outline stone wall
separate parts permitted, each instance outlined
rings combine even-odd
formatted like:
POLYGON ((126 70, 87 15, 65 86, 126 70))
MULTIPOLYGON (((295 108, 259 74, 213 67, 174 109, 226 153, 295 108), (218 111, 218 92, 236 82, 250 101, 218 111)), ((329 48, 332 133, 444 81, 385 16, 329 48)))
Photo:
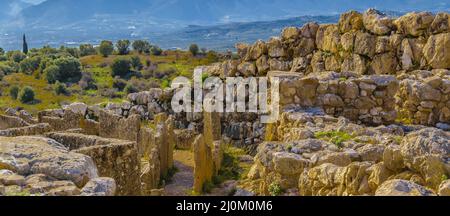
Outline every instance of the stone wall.
POLYGON ((204 112, 203 116, 203 120, 204 124, 203 134, 197 136, 195 140, 193 145, 194 161, 194 191, 198 193, 202 193, 204 189, 203 187, 207 182, 211 183, 213 176, 217 175, 220 169, 222 164, 223 154, 223 142, 221 136, 221 128, 220 117, 219 113, 212 113, 204 112))
POLYGON ((85 117, 82 113, 77 113, 69 109, 64 109, 66 110, 49 110, 43 111, 38 113, 38 121, 41 123, 47 123, 51 126, 53 130, 58 131, 64 131, 70 129, 76 129, 80 128, 80 125, 82 121, 85 117))
POLYGON ((112 113, 108 111, 101 110, 99 114, 99 122, 100 126, 99 130, 99 134, 101 137, 114 138, 128 140, 137 142, 140 128, 140 122, 141 120, 139 115, 132 115, 127 118, 112 113))
POLYGON ((28 126, 22 127, 11 128, 4 130, 0 130, 0 136, 12 137, 21 136, 25 136, 38 135, 46 133, 51 131, 52 129, 49 124, 45 123, 41 123, 43 124, 36 124, 28 126))
POLYGON ((19 117, 12 116, 2 115, 0 115, 0 116, 0 130, 2 130, 12 128, 23 127, 31 125, 19 117))
POLYGON ((117 184, 117 195, 141 195, 140 164, 136 148, 136 143, 132 141, 120 140, 80 134, 68 133, 48 133, 47 136, 59 142, 74 152, 90 156, 94 161, 100 175, 113 178, 117 184))
POLYGON ((297 73, 287 72, 269 72, 268 76, 280 77, 280 105, 282 109, 293 105, 305 108, 320 107, 325 113, 335 116, 343 116, 353 121, 376 125, 393 123, 396 118, 395 102, 394 97, 398 89, 398 82, 394 76, 382 75, 367 75, 361 76, 351 73, 339 73, 331 72, 316 74, 314 73, 307 76, 303 77, 297 73))
POLYGON ((401 118, 409 123, 425 125, 436 126, 443 129, 450 130, 450 72, 447 70, 435 70, 433 71, 416 71, 409 75, 405 75, 405 79, 400 82, 400 89, 396 97, 396 102, 401 118))
POLYGON ((273 188, 280 187, 283 193, 307 196, 352 195, 365 195, 384 194, 386 187, 394 181, 403 180, 409 184, 422 188, 426 188, 432 194, 437 194, 446 177, 450 174, 448 155, 450 148, 449 143, 450 133, 434 128, 428 128, 421 126, 404 126, 392 125, 373 127, 367 127, 353 123, 344 117, 337 118, 314 112, 292 110, 283 114, 278 125, 274 126, 275 135, 272 141, 267 141, 259 146, 254 165, 251 170, 248 177, 259 185, 259 191, 266 195, 274 193, 273 188))
POLYGON ((360 74, 394 74, 398 71, 410 71, 418 69, 441 69, 450 68, 450 60, 446 52, 450 46, 450 25, 448 13, 440 13, 436 15, 427 12, 409 13, 396 19, 387 16, 373 9, 369 9, 363 14, 353 11, 342 14, 337 24, 324 24, 308 23, 301 27, 289 27, 283 30, 280 37, 275 37, 266 42, 260 40, 251 45, 247 44, 236 44, 240 59, 214 64, 210 69, 211 74, 224 77, 229 76, 263 76, 269 71, 289 71, 307 74, 312 72, 331 71, 350 71, 360 74))

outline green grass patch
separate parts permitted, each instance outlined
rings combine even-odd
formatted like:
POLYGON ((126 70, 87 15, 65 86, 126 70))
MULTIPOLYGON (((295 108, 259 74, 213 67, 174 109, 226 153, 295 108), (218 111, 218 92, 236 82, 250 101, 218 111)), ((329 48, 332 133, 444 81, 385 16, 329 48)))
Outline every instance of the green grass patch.
POLYGON ((323 131, 319 132, 316 132, 315 135, 316 138, 331 142, 340 148, 341 148, 343 143, 347 141, 351 140, 356 136, 346 133, 347 132, 335 131, 323 131))

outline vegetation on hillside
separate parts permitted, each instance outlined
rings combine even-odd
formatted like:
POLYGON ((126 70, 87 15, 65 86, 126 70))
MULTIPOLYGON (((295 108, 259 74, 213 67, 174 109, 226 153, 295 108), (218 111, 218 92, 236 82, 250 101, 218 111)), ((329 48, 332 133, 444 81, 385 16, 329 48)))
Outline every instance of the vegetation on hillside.
POLYGON ((206 65, 220 60, 219 54, 212 51, 207 52, 199 49, 194 53, 190 51, 164 51, 157 46, 143 40, 132 41, 120 40, 115 43, 108 41, 102 41, 98 48, 90 44, 83 44, 76 48, 66 47, 55 48, 47 46, 38 49, 34 48, 20 51, 10 51, 6 52, 0 48, 0 110, 8 107, 28 109, 32 112, 59 107, 64 104, 79 101, 89 104, 120 101, 129 93, 143 91, 156 87, 168 87, 172 79, 178 76, 191 77, 194 68, 201 65, 206 65), (21 93, 26 98, 20 98, 21 93))

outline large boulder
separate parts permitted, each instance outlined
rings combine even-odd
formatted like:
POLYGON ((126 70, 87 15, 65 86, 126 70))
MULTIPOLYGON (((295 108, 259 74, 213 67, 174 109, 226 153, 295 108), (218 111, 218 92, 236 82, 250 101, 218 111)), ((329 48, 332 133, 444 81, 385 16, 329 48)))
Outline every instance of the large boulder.
POLYGON ((366 56, 373 57, 375 53, 376 43, 376 37, 368 33, 358 32, 356 35, 354 45, 354 53, 366 56))
POLYGON ((247 61, 254 61, 261 57, 263 55, 267 54, 267 46, 264 41, 260 40, 258 40, 255 44, 251 46, 247 55, 245 59, 247 61))
POLYGON ((278 153, 274 153, 273 158, 274 167, 275 171, 281 174, 288 175, 298 175, 303 172, 304 168, 308 167, 309 162, 308 161, 297 154, 284 152, 276 152, 278 153))
POLYGON ((403 158, 401 154, 400 146, 394 145, 390 145, 386 147, 383 154, 383 161, 385 166, 389 169, 396 172, 401 170, 405 167, 404 165, 403 158))
POLYGON ((21 175, 39 174, 40 173, 61 180, 70 180, 80 187, 84 186, 89 180, 98 177, 97 169, 92 159, 85 155, 70 152, 62 145, 51 139, 39 137, 16 137, 14 138, 0 137, 0 155, 3 155, 0 159, 0 167, 12 170, 21 175))
POLYGON ((374 34, 381 35, 385 35, 391 32, 393 28, 393 20, 382 13, 374 9, 370 9, 363 13, 363 23, 365 28, 369 31, 374 34))
POLYGON ((346 13, 341 14, 339 21, 339 29, 341 33, 350 32, 348 31, 355 30, 359 30, 363 29, 363 18, 361 13, 355 11, 351 11, 346 13))
POLYGON ((390 180, 385 182, 380 186, 378 188, 375 193, 376 196, 431 196, 435 195, 432 191, 425 188, 424 187, 412 182, 404 180, 400 180, 396 179, 394 180, 390 180))
POLYGON ((448 13, 443 12, 436 14, 436 15, 431 25, 431 33, 436 34, 440 33, 449 32, 450 28, 450 14, 448 13))
POLYGON ((427 32, 434 19, 434 17, 432 13, 426 12, 421 12, 419 13, 413 12, 405 15, 401 17, 394 21, 394 25, 396 26, 398 32, 405 35, 410 35, 416 37, 423 35, 427 32))
POLYGON ((337 25, 329 24, 327 25, 320 25, 316 35, 316 44, 318 49, 329 52, 336 53, 339 51, 340 37, 340 35, 339 30, 337 25))
POLYGON ((450 196, 450 180, 447 180, 442 182, 439 188, 438 193, 441 196, 450 196))
POLYGON ((432 188, 437 189, 442 180, 442 177, 448 175, 446 168, 448 159, 450 154, 450 134, 441 130, 433 128, 427 128, 408 134, 403 140, 401 144, 401 153, 404 159, 404 162, 407 168, 420 173, 424 178, 428 186, 432 188))
POLYGON ((450 33, 441 33, 443 34, 434 35, 430 36, 426 44, 423 49, 424 56, 430 65, 434 68, 450 68, 450 56, 448 53, 450 49, 450 33))
POLYGON ((114 179, 105 177, 100 177, 102 178, 97 178, 93 179, 90 181, 82 188, 81 193, 82 196, 114 196, 116 192, 116 183, 114 179))
POLYGON ((247 77, 248 76, 255 76, 256 74, 256 66, 254 62, 244 62, 240 64, 239 64, 237 68, 237 71, 242 75, 247 77))
POLYGON ((286 50, 283 47, 281 39, 276 37, 272 37, 267 43, 268 53, 268 55, 272 58, 286 57, 288 54, 286 50))

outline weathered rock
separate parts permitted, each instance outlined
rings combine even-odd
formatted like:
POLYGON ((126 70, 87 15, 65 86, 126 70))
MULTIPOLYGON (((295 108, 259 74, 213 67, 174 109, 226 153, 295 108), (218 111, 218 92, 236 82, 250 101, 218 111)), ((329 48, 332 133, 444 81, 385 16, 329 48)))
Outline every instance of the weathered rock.
POLYGON ((405 165, 412 170, 421 173, 429 187, 436 189, 442 180, 442 176, 447 174, 445 162, 450 154, 450 136, 448 133, 438 129, 432 128, 427 128, 408 134, 403 140, 401 144, 401 153, 404 159, 405 165))
POLYGON ((437 13, 431 25, 431 33, 436 34, 440 33, 449 32, 450 28, 450 14, 443 12, 437 13))
POLYGON ((435 195, 433 192, 419 185, 409 181, 401 180, 390 180, 385 182, 380 186, 379 186, 375 193, 376 196, 431 196, 435 195))
POLYGON ((116 192, 116 184, 114 179, 102 177, 103 178, 96 178, 91 180, 82 188, 81 193, 82 196, 114 196, 116 192))
POLYGON ((346 13, 341 14, 339 21, 339 29, 341 33, 350 32, 348 31, 355 30, 357 31, 363 29, 363 15, 355 11, 351 11, 346 13))
POLYGON ((85 116, 83 115, 87 115, 86 114, 88 107, 87 105, 83 103, 76 102, 71 104, 65 109, 68 109, 72 111, 74 113, 79 114, 85 116))
POLYGON ((7 164, 12 167, 21 175, 25 175, 41 173, 62 180, 68 180, 72 181, 78 186, 82 186, 87 183, 90 179, 98 177, 97 169, 94 164, 93 160, 87 156, 67 151, 58 143, 51 139, 36 137, 18 137, 12 138, 0 137, 0 151, 2 163, 7 164))
POLYGON ((354 45, 354 53, 370 57, 372 58, 374 56, 376 47, 376 37, 368 33, 358 32, 356 35, 354 45))
POLYGON ((240 64, 239 64, 237 68, 237 71, 244 76, 248 77, 249 76, 255 76, 256 74, 256 68, 255 63, 251 62, 244 62, 240 64))
POLYGON ((446 180, 444 181, 443 181, 439 187, 438 194, 440 196, 450 196, 450 180, 446 180))
POLYGON ((369 186, 370 187, 372 191, 374 191, 393 174, 391 170, 387 169, 387 168, 382 161, 381 163, 376 164, 371 167, 371 173, 368 180, 369 186))
POLYGON ((393 20, 389 18, 384 14, 374 9, 370 9, 363 13, 363 19, 364 27, 371 32, 378 35, 385 35, 391 32, 393 28, 393 20))
POLYGON ((428 41, 423 49, 424 56, 430 65, 434 68, 450 68, 450 55, 448 55, 448 51, 450 48, 450 33, 441 33, 443 34, 433 35, 429 37, 428 41))
POLYGON ((272 38, 267 42, 268 51, 268 55, 272 58, 286 57, 288 53, 287 52, 284 48, 283 49, 282 43, 280 38, 274 38, 276 37, 272 38))
POLYGON ((397 59, 394 53, 388 52, 389 53, 378 54, 380 55, 375 55, 371 63, 370 67, 370 71, 375 74, 394 74, 397 70, 398 64, 397 59))
POLYGON ((329 52, 334 53, 336 53, 340 50, 338 49, 340 42, 340 37, 339 30, 337 25, 330 24, 328 25, 320 25, 320 26, 317 31, 316 40, 316 44, 318 49, 329 52))
POLYGON ((383 154, 383 161, 385 166, 389 169, 393 171, 397 172, 403 169, 404 168, 404 164, 402 155, 401 154, 400 147, 395 145, 390 145, 386 147, 383 154))
POLYGON ((407 35, 410 35, 416 37, 423 35, 427 32, 430 26, 434 19, 434 17, 432 13, 426 12, 421 12, 419 13, 413 12, 405 15, 395 20, 394 23, 397 29, 397 32, 407 35))

